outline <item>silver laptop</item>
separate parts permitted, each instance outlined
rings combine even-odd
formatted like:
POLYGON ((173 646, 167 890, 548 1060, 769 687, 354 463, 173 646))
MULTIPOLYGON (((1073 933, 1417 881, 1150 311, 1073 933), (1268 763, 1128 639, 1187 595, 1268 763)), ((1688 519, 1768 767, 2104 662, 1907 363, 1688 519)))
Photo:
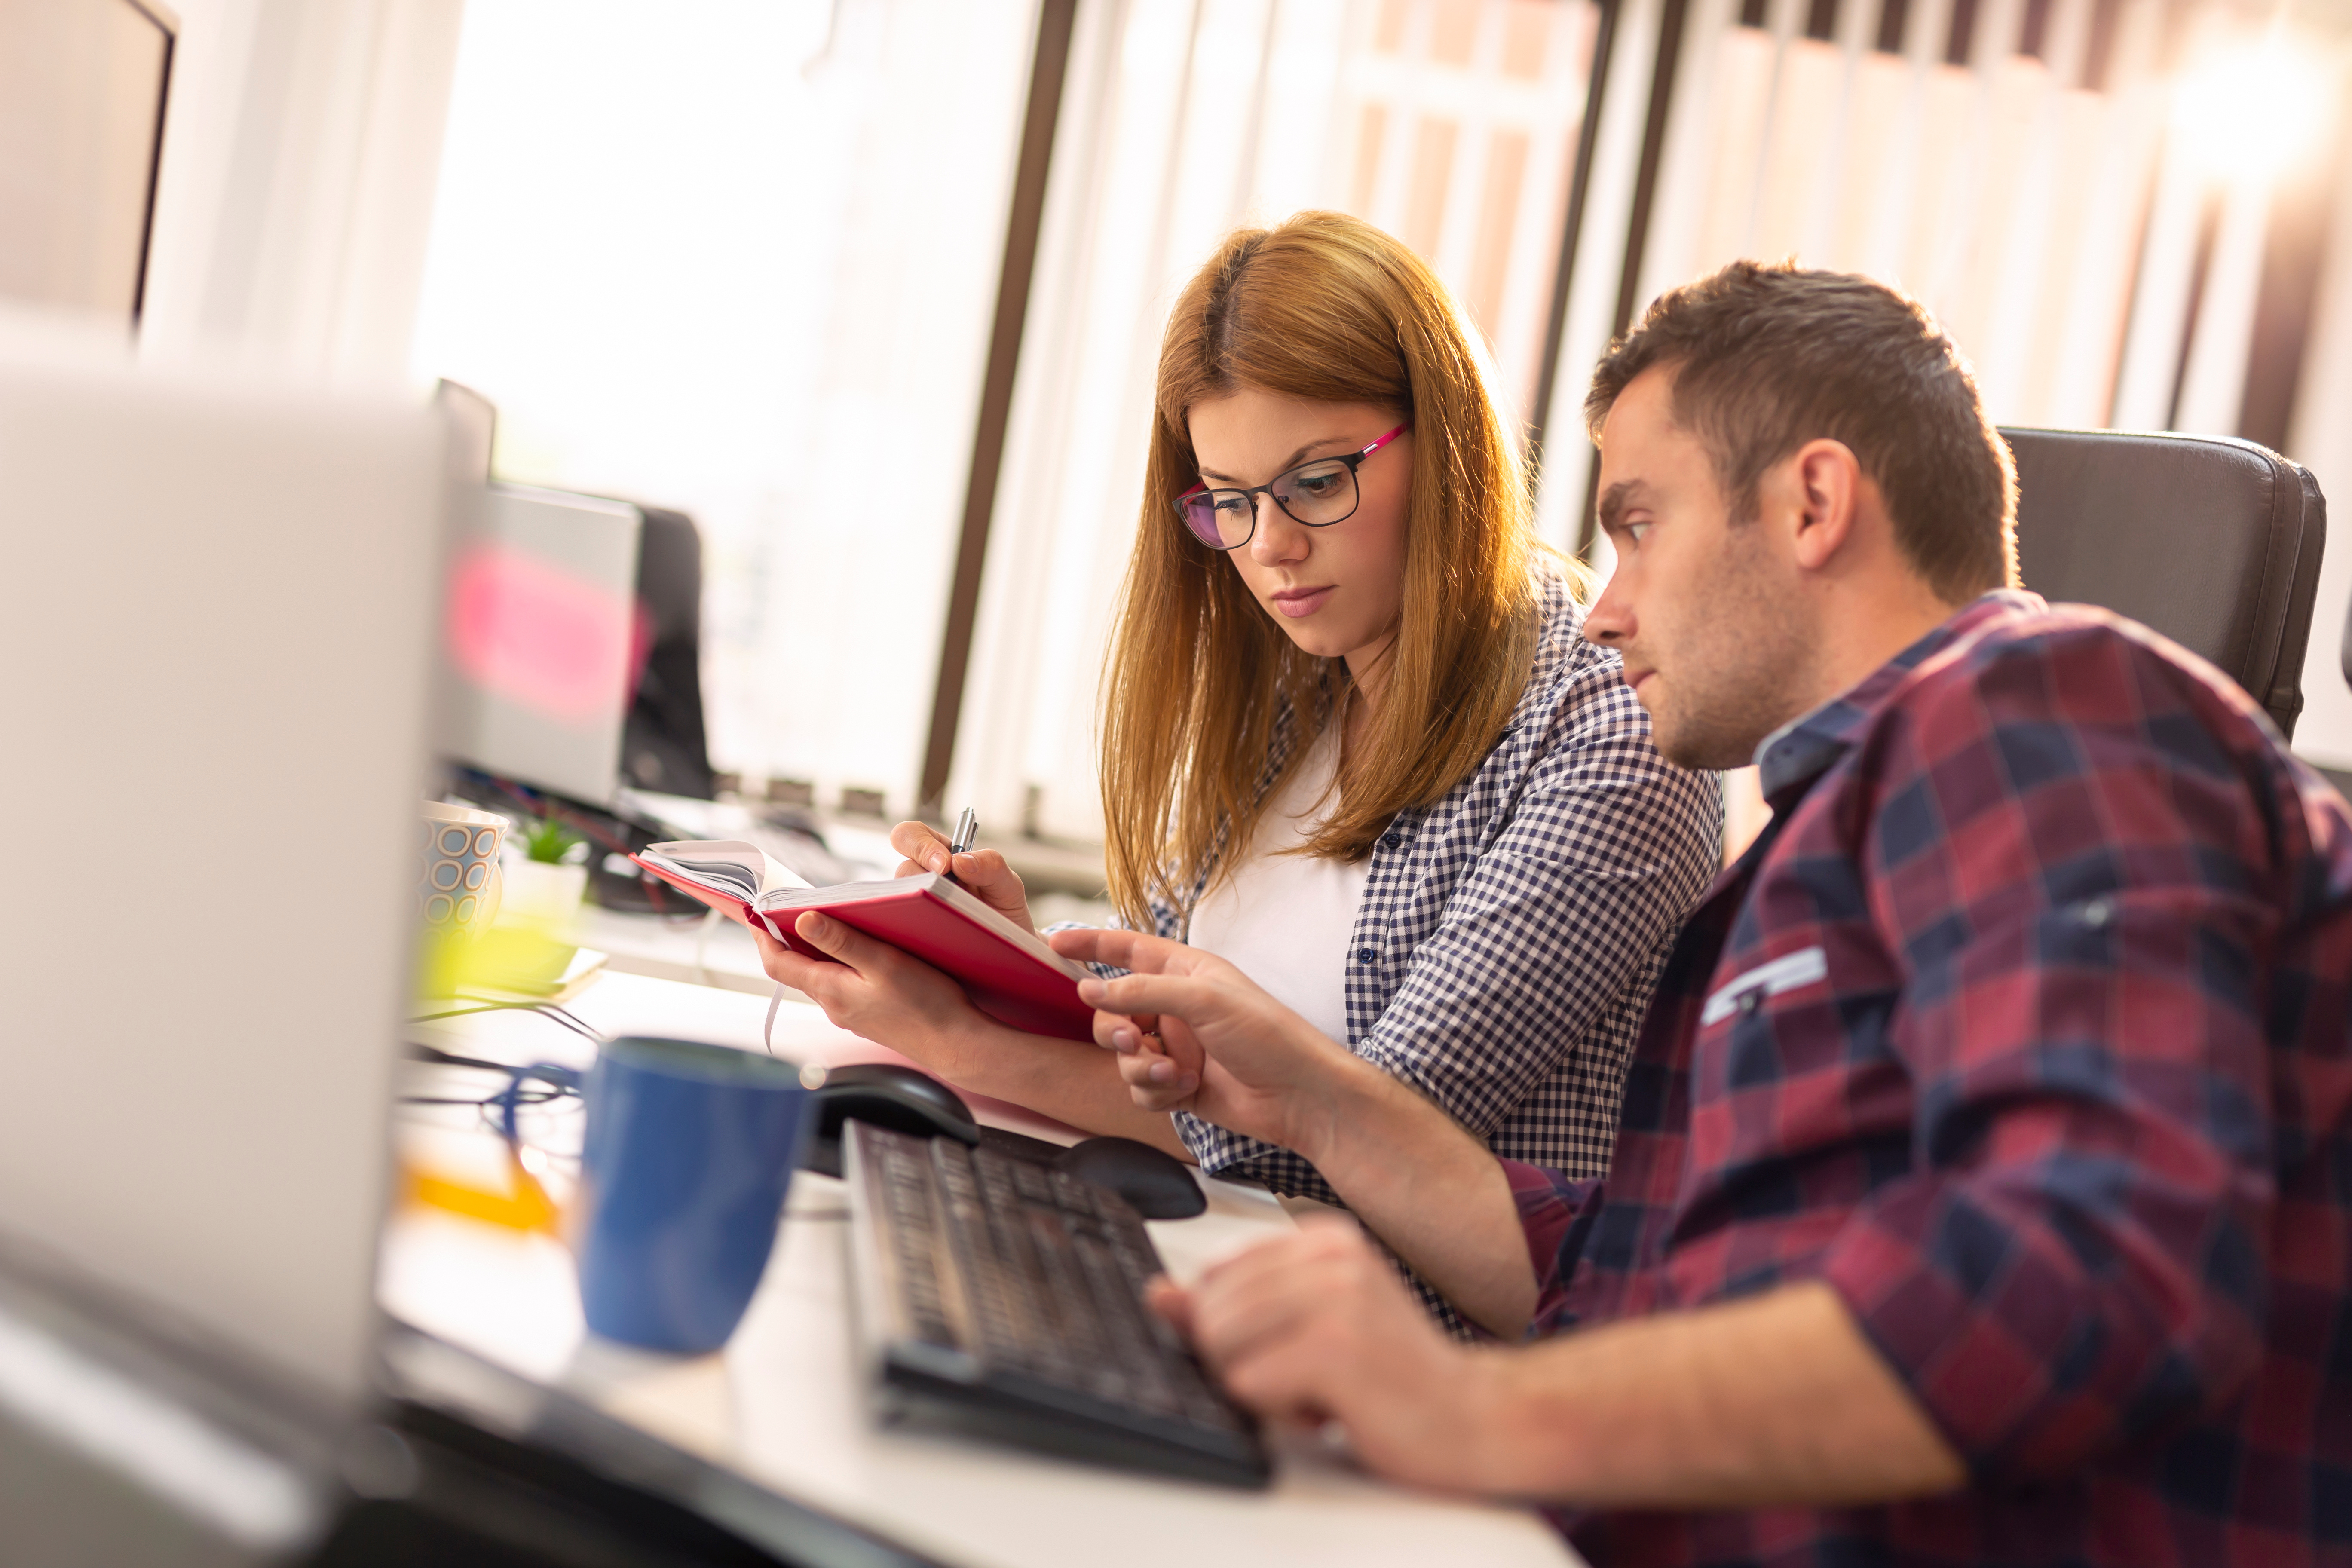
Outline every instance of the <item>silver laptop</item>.
POLYGON ((103 1287, 152 1304, 325 1396, 355 1399, 366 1391, 377 1324, 372 1268, 389 1171, 385 1113, 405 984, 446 493, 442 418, 425 407, 133 369, 116 355, 32 343, 0 321, 0 516, 8 560, 0 636, 5 763, 0 779, 11 888, 0 913, 0 1237, 43 1250, 103 1287))
POLYGON ((0 529, 4 531, 0 784, 11 875, 0 921, 0 1560, 10 1565, 171 1563, 273 1568, 307 1553, 346 1500, 420 1496, 440 1540, 509 1542, 517 1521, 572 1520, 543 1542, 551 1562, 685 1561, 712 1537, 705 1514, 792 1561, 915 1568, 915 1558, 379 1315, 373 1285, 390 1163, 386 1111, 406 989, 447 514, 465 496, 446 481, 443 412, 131 370, 120 353, 35 350, 0 316, 0 529), (440 1413, 433 1443, 414 1448, 375 1422, 404 1420, 374 1394, 398 1392, 440 1413))

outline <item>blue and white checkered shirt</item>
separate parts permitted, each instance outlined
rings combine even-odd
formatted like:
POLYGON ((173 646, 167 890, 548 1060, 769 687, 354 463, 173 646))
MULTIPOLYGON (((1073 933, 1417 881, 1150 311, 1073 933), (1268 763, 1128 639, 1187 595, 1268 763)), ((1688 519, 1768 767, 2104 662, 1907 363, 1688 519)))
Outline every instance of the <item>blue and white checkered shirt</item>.
MULTIPOLYGON (((1432 805, 1400 813, 1376 845, 1345 959, 1349 1048, 1422 1089, 1502 1156, 1577 1175, 1600 1174, 1608 1166, 1626 1063, 1669 941, 1719 866, 1722 818, 1720 776, 1673 767, 1654 750, 1647 714, 1622 682, 1618 654, 1581 637, 1582 610, 1560 579, 1545 585, 1542 634, 1528 683, 1506 731, 1480 766, 1432 805)), ((1309 1163, 1295 1153, 1178 1112, 1176 1128, 1204 1170, 1248 1175, 1282 1193, 1339 1201, 1309 1163)), ((1150 906, 1158 934, 1183 941, 1187 911, 1158 899, 1150 906)), ((1285 721, 1267 764, 1270 783, 1287 762, 1296 730, 1285 721)), ((1204 874, 1187 902, 1196 906, 1210 879, 1204 874)))

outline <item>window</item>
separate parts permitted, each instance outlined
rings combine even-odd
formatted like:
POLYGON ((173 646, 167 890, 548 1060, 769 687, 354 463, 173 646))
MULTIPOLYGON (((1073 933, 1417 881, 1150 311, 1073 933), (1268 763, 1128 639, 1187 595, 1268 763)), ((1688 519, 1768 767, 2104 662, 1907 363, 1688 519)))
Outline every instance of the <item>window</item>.
POLYGON ((705 691, 714 759, 722 768, 817 780, 829 801, 843 784, 873 787, 903 809, 920 761, 1028 72, 1034 5, 1028 1, 704 0, 693 6, 648 6, 633 0, 468 0, 412 367, 474 385, 499 405, 500 477, 683 509, 701 524, 707 556, 705 691))

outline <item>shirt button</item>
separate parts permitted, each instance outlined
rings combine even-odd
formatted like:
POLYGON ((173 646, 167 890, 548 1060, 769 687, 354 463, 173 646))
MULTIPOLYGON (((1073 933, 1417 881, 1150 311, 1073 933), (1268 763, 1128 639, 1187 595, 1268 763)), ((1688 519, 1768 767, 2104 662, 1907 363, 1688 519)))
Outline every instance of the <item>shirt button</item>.
POLYGON ((1761 987, 1745 992, 1739 999, 1738 1005, 1742 1013, 1751 1015, 1759 1011, 1765 998, 1761 987))
POLYGON ((2079 917, 2084 924, 2093 929, 2104 927, 2113 918, 2114 907, 2111 900, 2102 897, 2090 900, 2082 907, 2079 917))
POLYGON ((1403 843, 1402 834, 1391 830, 1382 836, 1381 842, 1386 848, 1394 849, 1403 843))
POLYGON ((1370 965, 1374 962, 1377 956, 1376 951, 1369 947, 1358 949, 1356 956, 1360 964, 1370 965))

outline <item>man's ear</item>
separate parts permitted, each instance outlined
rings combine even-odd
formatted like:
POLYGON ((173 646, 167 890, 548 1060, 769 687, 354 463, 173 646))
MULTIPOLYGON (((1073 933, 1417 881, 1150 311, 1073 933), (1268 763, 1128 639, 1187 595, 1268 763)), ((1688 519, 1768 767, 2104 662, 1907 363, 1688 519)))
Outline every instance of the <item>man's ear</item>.
POLYGON ((1853 533, 1863 482, 1859 464, 1850 448, 1835 439, 1821 438, 1804 444, 1788 461, 1791 497, 1798 512, 1792 543, 1795 562, 1806 571, 1820 571, 1831 564, 1853 533))

